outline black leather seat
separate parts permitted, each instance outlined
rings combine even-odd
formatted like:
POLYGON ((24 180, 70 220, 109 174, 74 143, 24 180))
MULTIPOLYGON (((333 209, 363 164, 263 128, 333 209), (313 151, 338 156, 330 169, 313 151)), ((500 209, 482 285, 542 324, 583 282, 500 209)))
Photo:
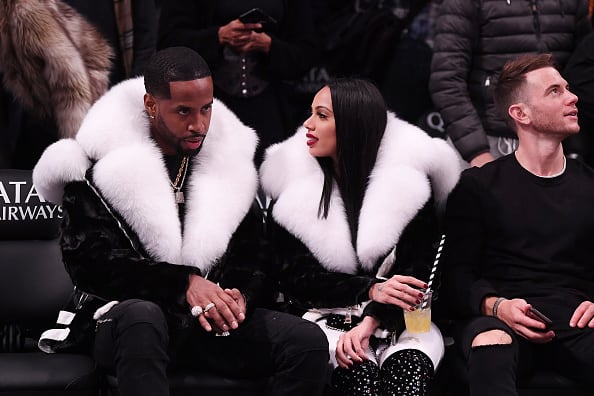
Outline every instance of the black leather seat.
MULTIPOLYGON (((221 377, 213 374, 203 373, 178 373, 170 376, 170 384, 171 396, 193 396, 197 395, 214 396, 260 396, 264 394, 264 389, 268 379, 236 379, 221 377)), ((117 387, 117 380, 113 377, 109 375, 108 380, 110 391, 110 396, 118 396, 117 387)))
POLYGON ((0 173, 0 386, 0 394, 21 395, 98 395, 101 380, 91 359, 85 355, 71 354, 47 355, 36 348, 37 339, 41 331, 52 326, 55 322, 58 311, 64 305, 72 291, 72 285, 62 263, 59 249, 58 236, 61 213, 59 207, 43 201, 32 186, 31 171, 11 170, 2 169, 0 173))

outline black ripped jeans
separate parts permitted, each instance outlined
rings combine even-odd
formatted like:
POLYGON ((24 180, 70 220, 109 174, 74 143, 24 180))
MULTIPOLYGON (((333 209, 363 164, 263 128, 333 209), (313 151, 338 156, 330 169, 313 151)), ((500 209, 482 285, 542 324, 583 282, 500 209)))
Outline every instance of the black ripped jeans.
POLYGON ((141 300, 127 300, 117 305, 101 318, 96 334, 94 355, 99 365, 117 375, 120 396, 135 395, 169 395, 167 372, 172 368, 211 372, 232 377, 256 378, 269 377, 267 395, 322 395, 327 378, 328 362, 328 347, 326 337, 317 325, 292 315, 257 308, 251 316, 227 337, 219 337, 204 331, 196 321, 189 327, 182 330, 170 331, 162 311, 156 304, 141 300))
POLYGON ((498 318, 484 316, 478 317, 468 322, 463 326, 458 340, 467 363, 470 396, 517 396, 516 383, 537 370, 555 370, 579 382, 590 384, 594 383, 594 329, 587 328, 583 329, 570 328, 568 324, 572 311, 563 312, 548 306, 545 312, 554 319, 553 329, 556 335, 551 342, 544 344, 533 343, 519 336, 498 318), (478 334, 499 328, 512 336, 512 343, 508 345, 489 345, 472 347, 472 341, 478 334))

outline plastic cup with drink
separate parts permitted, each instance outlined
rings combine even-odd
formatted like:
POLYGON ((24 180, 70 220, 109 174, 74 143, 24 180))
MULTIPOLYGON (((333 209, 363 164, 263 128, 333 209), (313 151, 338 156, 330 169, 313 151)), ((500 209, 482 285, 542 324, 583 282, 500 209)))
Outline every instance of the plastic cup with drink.
POLYGON ((433 295, 432 286, 441 254, 445 241, 445 235, 442 235, 437 249, 436 256, 431 269, 427 289, 423 291, 423 296, 420 303, 415 306, 413 311, 404 310, 404 317, 406 329, 409 333, 422 333, 430 331, 431 317, 431 304, 433 295))
POLYGON ((430 330, 431 318, 431 309, 432 291, 430 290, 425 291, 420 304, 414 306, 415 309, 412 311, 404 310, 404 318, 407 332, 414 334, 427 332, 430 330))

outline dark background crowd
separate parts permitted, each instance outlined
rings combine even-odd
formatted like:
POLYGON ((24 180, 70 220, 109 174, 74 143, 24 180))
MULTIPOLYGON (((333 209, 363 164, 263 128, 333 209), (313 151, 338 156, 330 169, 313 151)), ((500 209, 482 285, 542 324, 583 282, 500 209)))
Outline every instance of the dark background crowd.
MULTIPOLYGON (((330 79, 337 76, 355 76, 368 78, 378 85, 390 109, 403 119, 419 126, 434 136, 445 136, 447 126, 433 103, 429 89, 435 28, 440 19, 440 6, 443 0, 370 0, 280 1, 266 0, 242 2, 220 0, 216 6, 207 1, 102 1, 62 0, 96 28, 113 50, 112 65, 108 71, 109 87, 127 78, 143 74, 143 66, 156 49, 178 45, 191 46, 206 58, 214 72, 215 94, 247 124, 259 131, 261 146, 256 158, 259 163, 264 147, 291 134, 305 119, 314 93, 330 79), (244 57, 233 57, 232 53, 221 51, 215 29, 235 19, 248 5, 272 10, 278 21, 262 28, 274 38, 270 52, 255 51, 244 57), (248 74, 233 71, 239 62, 245 62, 248 74)), ((31 169, 46 146, 64 135, 65 123, 78 121, 58 116, 55 103, 64 100, 76 101, 59 81, 52 83, 47 70, 52 64, 50 57, 56 57, 62 73, 69 73, 79 61, 59 52, 53 54, 51 46, 60 46, 61 37, 38 43, 25 37, 4 41, 0 69, 3 83, 0 89, 0 167, 31 169), (32 59, 44 65, 30 70, 22 65, 24 59, 32 59), (45 48, 39 60, 27 45, 45 48), (36 88, 38 78, 48 80, 46 91, 36 88)), ((594 92, 592 77, 594 70, 592 34, 578 46, 572 44, 571 88, 579 97, 581 137, 569 150, 592 164, 592 147, 594 92)), ((11 32, 11 9, 24 1, 11 0, 3 3, 5 18, 0 17, 0 41, 11 32)), ((29 1, 28 10, 33 16, 46 11, 29 1)), ((63 15, 54 16, 60 24, 62 18, 69 20, 71 11, 63 11, 63 15)), ((87 55, 83 44, 73 43, 81 50, 83 60, 87 55)), ((34 25, 27 24, 31 37, 36 34, 34 25)), ((94 46, 87 44, 85 49, 92 54, 94 46)), ((592 4, 590 0, 589 12, 591 25, 592 4)), ((90 67, 89 75, 98 72, 90 67)), ((548 48, 533 48, 537 52, 548 48)), ((42 25, 37 29, 49 29, 42 25)))

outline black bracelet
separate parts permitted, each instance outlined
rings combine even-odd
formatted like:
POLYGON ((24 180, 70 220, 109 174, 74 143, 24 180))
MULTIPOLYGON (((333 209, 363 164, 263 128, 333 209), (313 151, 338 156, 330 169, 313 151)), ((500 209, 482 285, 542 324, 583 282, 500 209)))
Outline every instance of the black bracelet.
POLYGON ((492 316, 497 317, 498 308, 501 302, 502 302, 507 299, 503 297, 498 297, 500 298, 497 298, 493 305, 492 310, 492 316))

